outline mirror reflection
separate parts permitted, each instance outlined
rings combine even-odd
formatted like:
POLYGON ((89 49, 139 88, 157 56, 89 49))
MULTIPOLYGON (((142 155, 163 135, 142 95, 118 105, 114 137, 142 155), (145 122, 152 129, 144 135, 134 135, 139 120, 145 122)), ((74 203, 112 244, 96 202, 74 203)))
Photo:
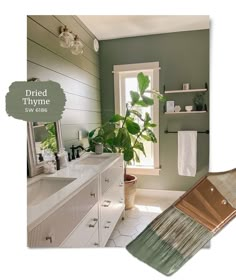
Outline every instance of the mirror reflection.
POLYGON ((55 123, 51 122, 34 122, 33 124, 33 128, 35 144, 36 158, 37 164, 45 160, 50 156, 55 153, 58 152, 57 137, 56 127, 55 123))
POLYGON ((62 141, 61 127, 60 120, 56 122, 27 122, 27 131, 28 135, 27 140, 27 176, 31 177, 35 176, 44 172, 45 164, 51 161, 55 161, 58 162, 58 155, 60 154, 61 157, 64 158, 66 157, 62 141))

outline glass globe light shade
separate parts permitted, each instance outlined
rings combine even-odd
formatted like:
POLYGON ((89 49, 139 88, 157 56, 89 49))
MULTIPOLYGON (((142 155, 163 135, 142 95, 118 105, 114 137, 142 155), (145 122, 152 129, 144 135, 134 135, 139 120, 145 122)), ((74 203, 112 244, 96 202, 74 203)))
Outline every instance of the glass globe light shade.
POLYGON ((74 43, 71 49, 71 53, 75 55, 82 54, 83 54, 83 44, 76 35, 74 42, 74 43))
POLYGON ((69 29, 64 29, 64 30, 59 36, 60 42, 60 46, 64 48, 69 48, 73 46, 74 42, 74 36, 67 30, 69 29))

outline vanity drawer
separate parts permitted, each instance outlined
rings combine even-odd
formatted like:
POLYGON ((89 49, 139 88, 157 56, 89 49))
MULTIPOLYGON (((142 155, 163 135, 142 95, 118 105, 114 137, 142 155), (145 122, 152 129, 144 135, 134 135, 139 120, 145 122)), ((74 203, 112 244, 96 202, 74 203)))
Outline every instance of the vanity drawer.
POLYGON ((99 246, 99 238, 98 229, 93 235, 86 245, 85 247, 88 248, 98 248, 99 246))
POLYGON ((82 221, 68 237, 61 245, 60 247, 74 248, 85 247, 89 247, 91 246, 89 245, 94 243, 94 247, 98 246, 98 234, 98 218, 99 220, 98 213, 98 204, 96 204, 89 212, 82 221))
POLYGON ((124 204, 120 204, 122 203, 114 205, 110 209, 103 212, 103 216, 101 220, 100 233, 101 231, 100 246, 103 247, 106 245, 106 244, 122 214, 122 213, 124 210, 124 204))
POLYGON ((113 186, 103 194, 101 201, 101 209, 107 209, 114 205, 115 204, 124 203, 124 187, 119 185, 115 185, 113 186))
POLYGON ((124 209, 124 188, 116 185, 112 187, 103 195, 100 206, 101 212, 101 223, 100 227, 101 233, 101 246, 104 247, 118 221, 124 209))
POLYGON ((41 223, 30 231, 28 234, 28 247, 58 247, 82 220, 92 207, 97 203, 98 199, 98 177, 97 177, 91 181, 77 194, 73 198, 68 201, 61 207, 48 217, 41 223))
POLYGON ((124 160, 120 159, 110 167, 103 172, 102 171, 101 178, 101 186, 102 194, 103 194, 112 186, 116 183, 118 184, 123 182, 123 161, 124 160))

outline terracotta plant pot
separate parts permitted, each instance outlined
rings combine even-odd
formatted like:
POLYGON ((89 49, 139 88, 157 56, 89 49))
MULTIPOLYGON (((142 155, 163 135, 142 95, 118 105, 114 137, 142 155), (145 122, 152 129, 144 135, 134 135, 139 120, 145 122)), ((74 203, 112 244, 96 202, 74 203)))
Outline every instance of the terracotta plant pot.
POLYGON ((133 175, 130 175, 126 174, 125 181, 125 210, 132 209, 134 207, 136 191, 137 179, 137 177, 133 175))

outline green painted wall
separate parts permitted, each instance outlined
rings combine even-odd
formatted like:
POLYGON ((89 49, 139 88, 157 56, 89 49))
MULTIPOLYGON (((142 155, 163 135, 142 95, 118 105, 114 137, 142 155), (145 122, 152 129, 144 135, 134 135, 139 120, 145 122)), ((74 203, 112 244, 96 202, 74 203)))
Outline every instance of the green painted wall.
MULTIPOLYGON (((203 88, 205 83, 209 81, 209 30, 203 30, 199 31, 193 31, 172 33, 156 35, 102 41, 100 41, 100 63, 102 122, 108 120, 114 112, 114 101, 113 65, 159 61, 161 66, 160 77, 160 89, 163 90, 163 85, 166 85, 166 89, 181 89, 183 83, 189 82, 192 88, 203 88)), ((177 134, 165 134, 164 132, 167 128, 170 130, 205 130, 209 128, 209 117, 208 113, 204 114, 173 115, 169 116, 163 114, 163 106, 161 103, 160 110, 160 162, 162 169, 159 176, 139 176, 138 187, 143 188, 175 190, 185 190, 192 186, 198 179, 207 173, 209 160, 209 137, 205 134, 198 134, 198 169, 196 177, 187 177, 179 176, 177 170, 177 134)), ((183 108, 186 105, 191 105, 194 93, 183 94, 182 92, 174 95, 168 95, 168 100, 173 100, 183 108)), ((208 106, 208 92, 205 99, 208 106)))

